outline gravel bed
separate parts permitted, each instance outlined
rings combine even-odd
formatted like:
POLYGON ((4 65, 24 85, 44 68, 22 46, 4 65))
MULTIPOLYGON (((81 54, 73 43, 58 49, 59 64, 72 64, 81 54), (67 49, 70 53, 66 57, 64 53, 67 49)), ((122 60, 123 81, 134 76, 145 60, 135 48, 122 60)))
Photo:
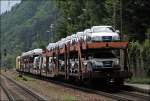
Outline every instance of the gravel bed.
POLYGON ((116 101, 113 99, 109 98, 99 95, 86 92, 81 91, 71 88, 66 87, 59 85, 49 82, 33 78, 25 76, 26 79, 24 80, 20 77, 18 77, 18 73, 15 71, 9 71, 5 72, 6 75, 21 83, 34 91, 42 95, 42 96, 46 96, 49 101, 72 101, 76 100, 81 101, 116 101))
POLYGON ((0 101, 8 101, 9 100, 5 93, 1 87, 0 85, 0 101))

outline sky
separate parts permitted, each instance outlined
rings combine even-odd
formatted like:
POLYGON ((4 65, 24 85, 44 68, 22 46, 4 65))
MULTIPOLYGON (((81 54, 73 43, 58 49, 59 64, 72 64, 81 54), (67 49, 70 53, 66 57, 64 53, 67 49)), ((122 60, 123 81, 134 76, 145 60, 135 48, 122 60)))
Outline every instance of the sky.
POLYGON ((4 12, 8 11, 16 4, 21 2, 21 0, 0 0, 0 14, 4 13, 4 12))

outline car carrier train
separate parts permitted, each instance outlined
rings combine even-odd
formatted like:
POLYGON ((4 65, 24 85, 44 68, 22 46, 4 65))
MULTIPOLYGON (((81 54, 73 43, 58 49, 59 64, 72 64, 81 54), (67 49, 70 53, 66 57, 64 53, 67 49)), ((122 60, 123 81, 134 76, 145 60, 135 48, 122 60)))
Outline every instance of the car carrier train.
POLYGON ((55 43, 49 43, 49 45, 45 48, 47 49, 36 49, 26 52, 22 53, 21 55, 16 58, 16 67, 17 71, 21 72, 25 72, 32 73, 32 74, 45 76, 53 78, 58 77, 63 77, 64 79, 68 79, 72 78, 77 79, 82 81, 87 80, 92 80, 96 79, 98 80, 100 79, 107 80, 107 82, 113 82, 119 84, 123 84, 124 80, 131 77, 132 75, 129 68, 128 57, 128 42, 121 41, 117 30, 115 30, 110 26, 93 26, 92 28, 88 29, 86 29, 82 32, 77 32, 77 34, 73 34, 70 36, 68 36, 55 43))

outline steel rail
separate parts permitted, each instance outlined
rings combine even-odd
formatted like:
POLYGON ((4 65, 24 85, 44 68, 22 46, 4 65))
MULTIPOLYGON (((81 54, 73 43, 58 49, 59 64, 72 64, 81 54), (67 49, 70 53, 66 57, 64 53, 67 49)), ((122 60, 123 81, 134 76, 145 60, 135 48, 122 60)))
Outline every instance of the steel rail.
POLYGON ((66 87, 67 87, 80 90, 81 91, 87 92, 100 95, 110 98, 115 99, 121 101, 136 101, 132 99, 131 99, 121 96, 109 93, 108 93, 101 91, 93 89, 82 87, 75 85, 63 82, 57 80, 57 81, 53 79, 50 79, 44 76, 39 75, 35 75, 31 73, 27 73, 27 74, 37 77, 42 80, 43 80, 43 79, 52 83, 66 87))
POLYGON ((100 95, 114 99, 121 101, 135 101, 137 100, 133 98, 137 97, 135 98, 142 100, 140 99, 144 99, 144 101, 149 101, 149 96, 142 95, 136 94, 130 92, 124 91, 122 91, 118 93, 113 93, 115 94, 111 93, 108 93, 104 91, 101 91, 93 89, 82 87, 71 84, 66 83, 59 81, 54 80, 50 79, 52 80, 47 80, 53 83, 58 84, 63 86, 72 88, 87 92, 96 94, 100 95), (128 97, 129 98, 126 97, 127 95, 128 97), (121 94, 123 95, 118 95, 121 94))
POLYGON ((85 88, 86 87, 81 87, 70 84, 57 81, 49 80, 50 82, 58 84, 63 86, 72 88, 77 89, 79 90, 88 92, 93 93, 100 95, 102 95, 106 97, 112 98, 120 101, 137 101, 135 100, 139 99, 143 101, 149 101, 150 100, 149 96, 141 95, 142 94, 137 94, 125 91, 122 91, 118 93, 112 94, 114 93, 108 93, 106 92, 93 89, 85 88), (123 95, 118 95, 121 94, 123 95), (136 98, 138 99, 133 99, 136 98), (126 97, 127 96, 129 97, 126 97))
POLYGON ((150 99, 150 95, 145 94, 141 93, 140 95, 140 93, 130 92, 121 90, 121 92, 119 93, 126 95, 133 96, 138 98, 145 99, 147 101, 149 101, 150 99))
MULTIPOLYGON (((9 101, 15 101, 14 97, 10 94, 8 90, 1 84, 3 83, 0 83, 0 85, 2 89, 6 95, 8 97, 9 101)), ((0 78, 1 78, 1 77, 0 76, 0 78)))
POLYGON ((82 91, 91 93, 100 95, 110 98, 115 99, 121 101, 136 101, 132 99, 131 99, 121 96, 109 93, 108 93, 101 91, 87 88, 83 87, 76 86, 71 84, 61 82, 52 80, 49 80, 50 82, 61 85, 65 87, 67 87, 80 90, 82 91))
POLYGON ((38 76, 38 79, 45 80, 52 83, 66 87, 67 87, 80 90, 81 91, 87 92, 100 95, 110 98, 115 99, 121 101, 137 101, 137 99, 138 99, 142 100, 143 99, 145 101, 145 100, 147 101, 148 97, 146 97, 146 98, 141 95, 142 96, 138 95, 140 96, 130 93, 132 92, 122 91, 121 93, 121 91, 117 93, 110 93, 103 91, 93 89, 82 87, 80 86, 67 83, 66 83, 63 81, 59 81, 52 78, 51 78, 44 76, 39 75, 35 75, 31 73, 27 73, 23 72, 26 74, 32 75, 32 77, 36 77, 37 78, 38 76), (136 99, 134 99, 135 97, 136 99))
MULTIPOLYGON (((45 101, 47 100, 34 93, 30 90, 24 87, 10 78, 6 76, 3 74, 1 75, 6 78, 6 79, 10 81, 22 89, 34 97, 39 101, 45 101)), ((14 101, 16 100, 11 100, 14 101)))

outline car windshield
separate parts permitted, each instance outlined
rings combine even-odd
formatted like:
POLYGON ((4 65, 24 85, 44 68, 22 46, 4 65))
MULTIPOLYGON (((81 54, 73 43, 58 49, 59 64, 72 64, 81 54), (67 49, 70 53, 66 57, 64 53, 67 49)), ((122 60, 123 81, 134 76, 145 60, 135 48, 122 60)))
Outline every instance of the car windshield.
POLYGON ((96 27, 98 28, 94 28, 93 31, 94 33, 101 32, 115 32, 115 30, 111 27, 96 27))
POLYGON ((92 30, 88 29, 83 32, 85 33, 91 33, 91 31, 92 30))
POLYGON ((91 54, 89 54, 90 57, 97 58, 116 58, 120 55, 115 53, 117 52, 115 51, 108 51, 106 52, 95 52, 91 54))

